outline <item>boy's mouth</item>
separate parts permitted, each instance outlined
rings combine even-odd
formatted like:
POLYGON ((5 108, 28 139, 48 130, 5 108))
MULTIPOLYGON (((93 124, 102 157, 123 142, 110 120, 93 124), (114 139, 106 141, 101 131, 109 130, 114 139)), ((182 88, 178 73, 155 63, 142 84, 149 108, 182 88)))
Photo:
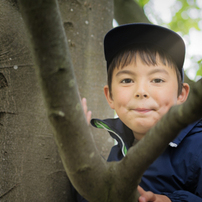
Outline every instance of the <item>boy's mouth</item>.
POLYGON ((139 113, 147 113, 153 110, 151 109, 141 108, 137 108, 133 110, 139 113))

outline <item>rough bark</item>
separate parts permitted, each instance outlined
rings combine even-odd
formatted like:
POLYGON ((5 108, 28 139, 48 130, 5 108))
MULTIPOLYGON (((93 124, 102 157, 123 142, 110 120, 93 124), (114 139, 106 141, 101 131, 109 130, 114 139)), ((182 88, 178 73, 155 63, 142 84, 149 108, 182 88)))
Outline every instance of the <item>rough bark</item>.
POLYGON ((186 103, 182 105, 173 107, 154 128, 147 133, 144 139, 135 146, 130 149, 126 157, 121 162, 106 163, 100 156, 95 147, 89 130, 87 126, 80 102, 67 43, 65 36, 58 9, 57 4, 54 0, 36 0, 33 4, 33 0, 20 0, 23 14, 29 34, 33 53, 38 71, 38 75, 44 96, 49 118, 55 130, 55 139, 66 171, 73 184, 79 191, 83 195, 90 201, 123 201, 127 202, 137 201, 136 188, 142 174, 152 161, 154 161, 158 156, 167 146, 170 141, 174 139, 180 130, 190 123, 198 119, 202 114, 201 99, 202 101, 202 91, 200 90, 202 85, 202 79, 195 86, 192 95, 186 103), (41 30, 37 27, 43 27, 43 35, 41 35, 41 30), (51 18, 45 17, 51 13, 51 18), (169 132, 169 128, 172 128, 172 133, 169 132), (53 87, 52 83, 56 84, 53 87))
POLYGON ((28 201, 66 201, 68 196, 67 192, 68 188, 68 180, 65 172, 53 138, 53 133, 48 120, 41 93, 36 76, 35 70, 29 48, 27 43, 27 39, 22 18, 16 6, 15 2, 2 0, 0 3, 0 91, 0 152, 0 202, 13 201, 17 202, 28 201))

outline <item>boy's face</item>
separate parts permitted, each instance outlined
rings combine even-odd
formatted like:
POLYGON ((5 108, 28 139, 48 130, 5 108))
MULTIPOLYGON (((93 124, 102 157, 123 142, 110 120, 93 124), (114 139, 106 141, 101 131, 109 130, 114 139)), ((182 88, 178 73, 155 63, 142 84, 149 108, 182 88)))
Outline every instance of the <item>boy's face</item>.
POLYGON ((189 88, 185 84, 185 89, 183 88, 182 94, 178 96, 178 85, 176 73, 175 69, 164 65, 159 61, 157 66, 147 65, 143 63, 137 54, 136 62, 122 68, 115 68, 113 72, 112 79, 112 97, 110 97, 108 86, 105 86, 104 91, 109 104, 112 109, 114 109, 119 117, 123 122, 126 125, 132 130, 136 139, 141 139, 148 130, 157 123, 157 122, 170 108, 172 106, 176 104, 180 104, 186 100, 188 94, 189 88))

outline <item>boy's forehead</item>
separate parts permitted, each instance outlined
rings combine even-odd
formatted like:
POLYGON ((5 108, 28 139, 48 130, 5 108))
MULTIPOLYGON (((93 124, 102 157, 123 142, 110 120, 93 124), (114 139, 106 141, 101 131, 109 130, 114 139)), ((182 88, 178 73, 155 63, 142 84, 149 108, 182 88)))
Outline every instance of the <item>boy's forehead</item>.
POLYGON ((158 60, 156 64, 150 64, 146 63, 142 60, 140 59, 142 58, 138 58, 138 59, 130 61, 130 62, 125 65, 121 65, 121 64, 116 66, 114 69, 118 70, 127 69, 129 67, 134 70, 138 68, 136 67, 144 67, 142 66, 146 67, 143 69, 148 69, 150 71, 154 71, 159 70, 159 72, 164 72, 160 70, 168 69, 168 68, 173 70, 174 72, 175 70, 176 69, 172 66, 167 64, 167 63, 165 64, 159 60, 158 60))
POLYGON ((158 73, 162 75, 169 75, 170 79, 176 80, 177 76, 176 78, 177 73, 176 70, 173 66, 166 64, 165 64, 161 61, 159 57, 157 59, 157 63, 155 64, 147 64, 142 60, 140 56, 136 56, 138 57, 134 60, 132 60, 126 65, 121 66, 121 65, 115 67, 113 71, 113 76, 119 76, 123 74, 128 74, 138 76, 142 75, 142 73, 144 73, 149 76, 154 75, 158 73), (138 68, 138 72, 137 70, 138 68))

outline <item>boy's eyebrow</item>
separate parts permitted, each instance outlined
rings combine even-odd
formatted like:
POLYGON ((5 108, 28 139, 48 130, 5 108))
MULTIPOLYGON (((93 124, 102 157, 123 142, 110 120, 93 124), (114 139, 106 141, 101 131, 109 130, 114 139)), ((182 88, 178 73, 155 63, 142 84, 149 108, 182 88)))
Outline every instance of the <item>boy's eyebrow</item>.
POLYGON ((118 76, 122 74, 123 74, 135 75, 135 73, 129 70, 122 70, 120 71, 115 75, 118 76))
POLYGON ((149 75, 157 73, 161 72, 159 73, 164 73, 168 75, 169 73, 164 69, 154 69, 150 71, 149 74, 149 75))
MULTIPOLYGON (((169 73, 164 69, 154 69, 150 71, 149 74, 150 75, 157 73, 164 73, 168 75, 169 73)), ((122 70, 120 71, 115 75, 118 76, 122 74, 136 75, 136 73, 132 71, 128 70, 122 70)))

